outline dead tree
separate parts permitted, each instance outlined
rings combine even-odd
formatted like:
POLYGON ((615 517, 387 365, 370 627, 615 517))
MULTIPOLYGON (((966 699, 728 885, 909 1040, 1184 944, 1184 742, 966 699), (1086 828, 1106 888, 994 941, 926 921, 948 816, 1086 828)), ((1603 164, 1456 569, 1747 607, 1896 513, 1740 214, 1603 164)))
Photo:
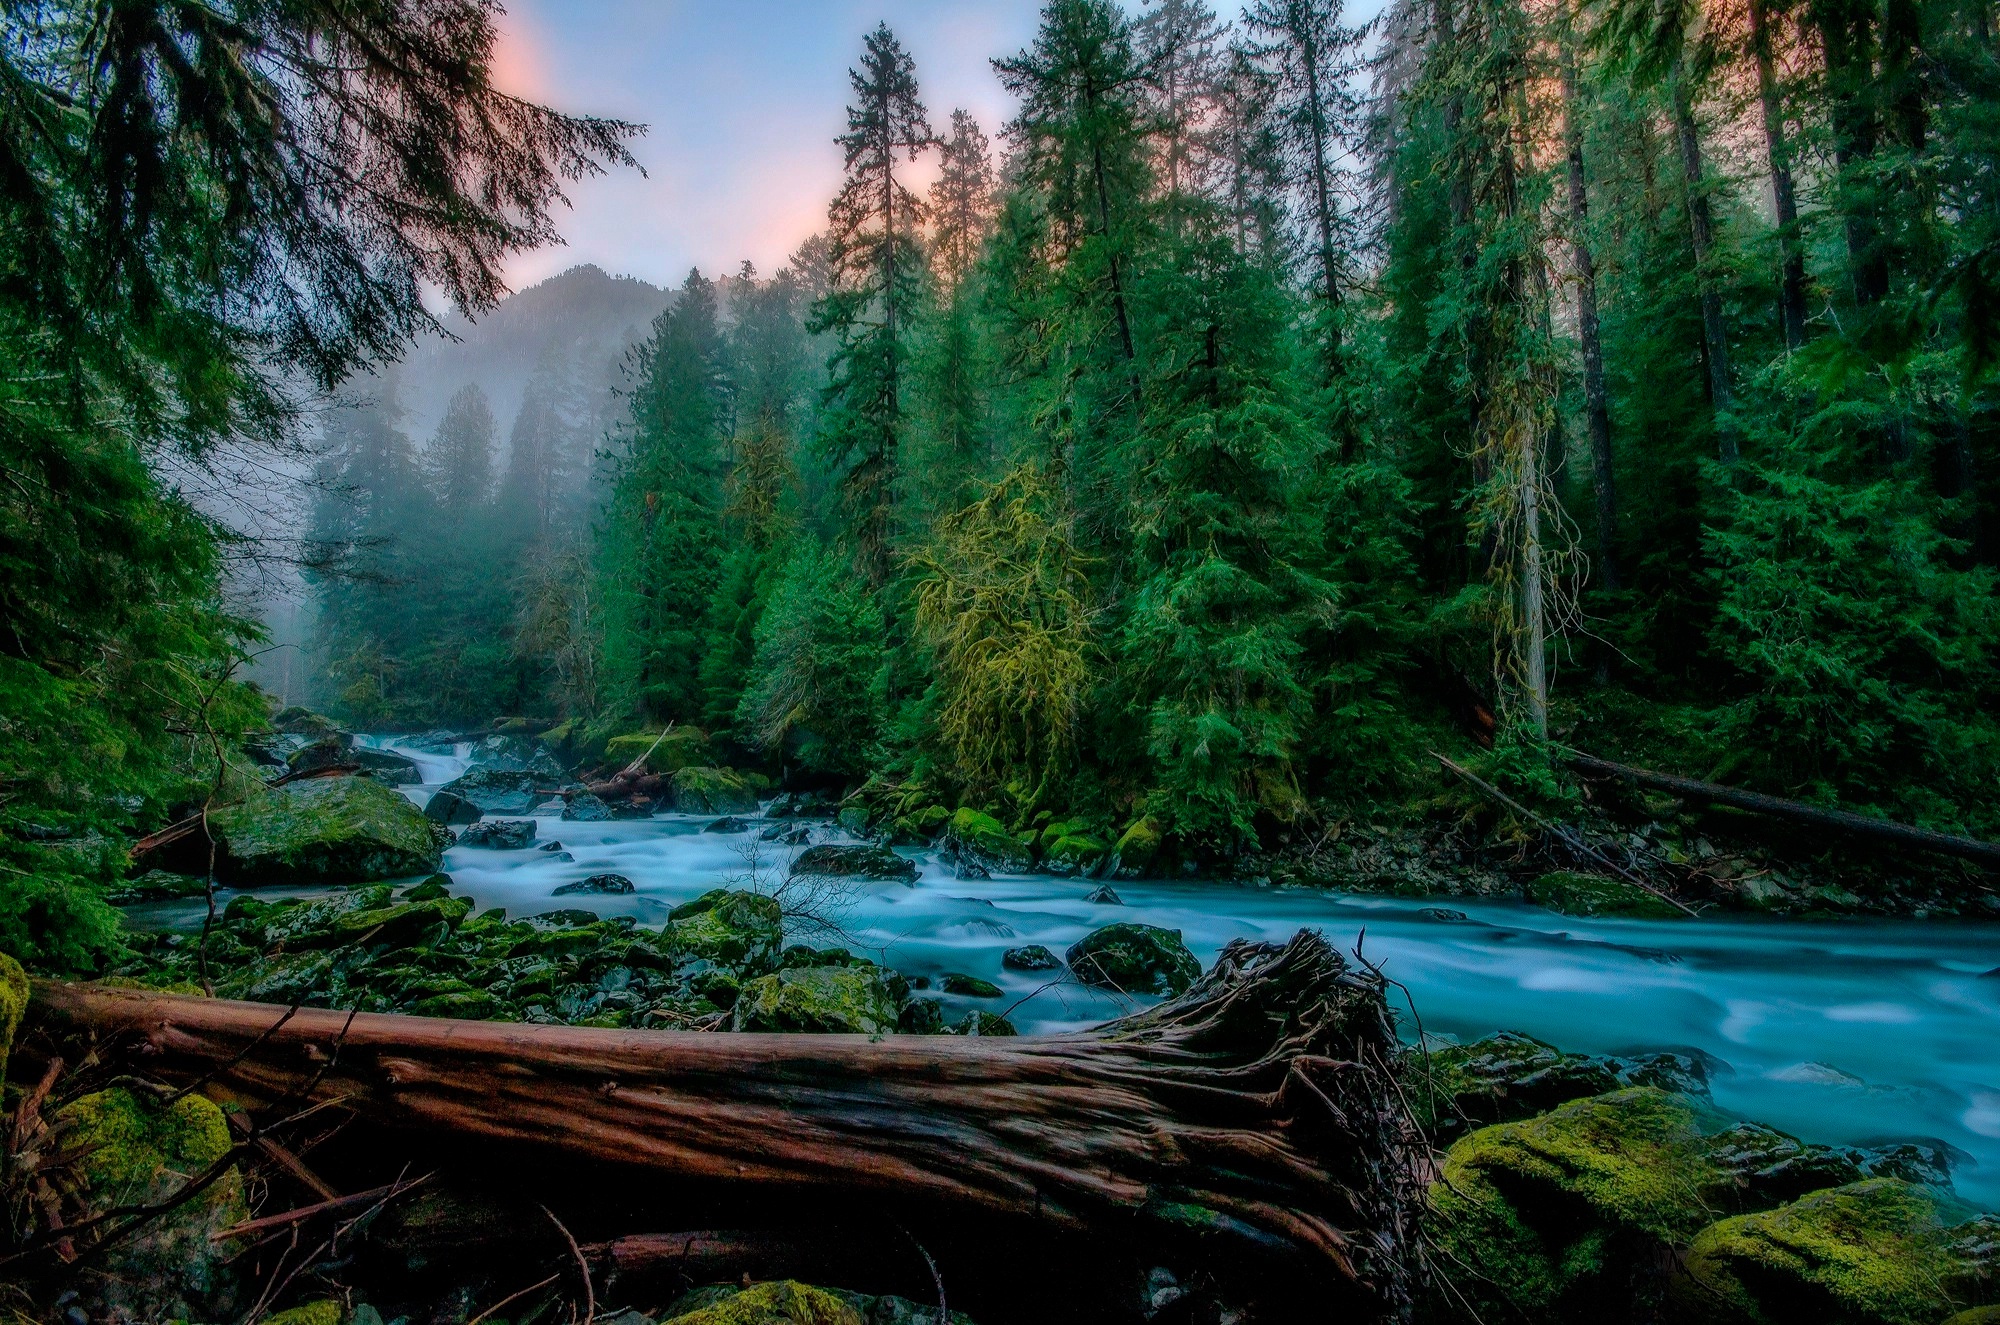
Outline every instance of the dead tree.
POLYGON ((1379 977, 1345 961, 1319 935, 1304 931, 1284 946, 1231 943, 1208 975, 1183 997, 1085 1033, 1021 1038, 718 1034, 622 1031, 301 1010, 77 984, 39 982, 32 1002, 43 1033, 118 1042, 151 1074, 257 1110, 327 1100, 382 1128, 474 1144, 508 1142, 638 1175, 718 1182, 769 1196, 830 1195, 936 1229, 953 1220, 1180 1249, 1216 1270, 1366 1317, 1402 1314, 1410 1302, 1418 1153, 1390 1068, 1396 1045, 1379 977))

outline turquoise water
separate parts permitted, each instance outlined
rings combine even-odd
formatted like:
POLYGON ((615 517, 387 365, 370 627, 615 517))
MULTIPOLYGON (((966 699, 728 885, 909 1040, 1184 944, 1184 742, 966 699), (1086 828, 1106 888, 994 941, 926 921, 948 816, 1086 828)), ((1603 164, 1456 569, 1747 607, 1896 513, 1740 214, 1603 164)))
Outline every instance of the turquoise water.
MULTIPOLYGON (((1034 875, 961 882, 928 851, 904 851, 922 870, 917 884, 867 884, 828 896, 786 899, 818 916, 795 924, 798 940, 861 950, 914 977, 962 971, 1000 984, 1003 1000, 944 999, 951 1015, 976 1006, 1005 1012, 1026 1033, 1080 1028, 1129 1009, 1134 1001, 1001 967, 1005 948, 1040 942, 1058 953, 1096 927, 1121 920, 1176 928, 1205 965, 1232 938, 1284 940, 1301 928, 1316 928, 1345 950, 1358 949, 1407 990, 1406 1028, 1467 1038, 1510 1028, 1577 1051, 1692 1050, 1711 1060, 1715 1101, 1723 1109, 1828 1144, 1922 1137, 1944 1141, 1960 1152, 1959 1192, 1986 1208, 2000 1208, 2000 924, 1888 920, 1792 921, 1739 917, 1681 921, 1583 920, 1520 904, 1409 900, 1200 882, 1116 882, 1122 907, 1085 902, 1096 883, 1034 875)), ((778 888, 790 853, 755 840, 762 823, 735 835, 702 833, 706 819, 671 816, 636 822, 570 823, 539 817, 540 841, 561 840, 573 864, 539 851, 450 850, 445 867, 475 904, 527 915, 571 904, 660 924, 672 907, 716 886, 778 888), (638 888, 631 897, 552 898, 555 886, 607 870, 629 876, 638 888)), ((456 775, 462 760, 417 756, 431 785, 456 775)))

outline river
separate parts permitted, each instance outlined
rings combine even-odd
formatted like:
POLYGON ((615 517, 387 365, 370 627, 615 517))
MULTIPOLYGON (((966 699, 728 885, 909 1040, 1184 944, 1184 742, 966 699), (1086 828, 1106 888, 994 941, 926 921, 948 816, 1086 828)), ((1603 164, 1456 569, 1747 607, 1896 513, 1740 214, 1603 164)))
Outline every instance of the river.
MULTIPOLYGON (((1466 1039, 1509 1028, 1575 1051, 1681 1050, 1709 1060, 1718 1107, 1826 1144, 1939 1139, 1962 1153, 1955 1180, 1961 1195, 1987 1209, 2000 1209, 2000 924, 1903 920, 1796 921, 1737 916, 1681 921, 1578 919, 1531 906, 1449 898, 1426 901, 1196 881, 1117 881, 1122 907, 1085 901, 1095 883, 1033 875, 962 882, 928 850, 903 850, 922 870, 915 886, 880 882, 809 900, 822 925, 799 940, 861 951, 914 978, 961 971, 999 984, 1004 999, 944 998, 949 1016, 977 1006, 1006 1013, 1024 1033, 1076 1029, 1130 1009, 1134 1002, 1001 966, 1004 949, 1038 942, 1058 953, 1093 929, 1120 920, 1175 928, 1206 966, 1232 938, 1282 940, 1306 926, 1347 950, 1358 949, 1406 991, 1405 1028, 1466 1039)), ((659 925, 673 907, 717 886, 777 886, 790 852, 757 841, 761 823, 742 833, 704 833, 709 816, 582 824, 540 817, 539 841, 559 840, 573 863, 543 851, 450 850, 444 867, 475 904, 525 916, 570 905, 659 925), (632 896, 552 898, 556 886, 606 871, 626 875, 638 888, 632 896)), ((384 742, 420 762, 426 786, 405 789, 417 801, 464 769, 466 761, 403 748, 384 742)), ((814 840, 848 840, 835 830, 814 840)))

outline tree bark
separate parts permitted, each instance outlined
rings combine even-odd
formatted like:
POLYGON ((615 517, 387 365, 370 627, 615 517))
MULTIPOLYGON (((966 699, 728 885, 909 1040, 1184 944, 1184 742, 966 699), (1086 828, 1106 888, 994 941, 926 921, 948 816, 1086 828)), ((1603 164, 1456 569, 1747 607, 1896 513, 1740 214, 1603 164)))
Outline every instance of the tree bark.
POLYGON ((1083 1034, 1030 1038, 717 1034, 617 1031, 301 1010, 77 984, 38 982, 31 1002, 38 1025, 55 1034, 131 1039, 143 1071, 258 1110, 334 1102, 373 1124, 443 1139, 508 1142, 660 1176, 719 1182, 762 1197, 813 1194, 915 1220, 977 1219, 1193 1249, 1220 1272, 1276 1276, 1330 1302, 1393 1312, 1409 1302, 1418 1155, 1388 1063, 1396 1048, 1379 977, 1348 965, 1318 934, 1302 932, 1285 946, 1231 943, 1208 976, 1181 998, 1083 1034))
POLYGON ((1768 0, 1750 0, 1751 38, 1756 65, 1768 160, 1772 180, 1775 218, 1779 232, 1782 259, 1780 309, 1787 349, 1798 351, 1805 343, 1807 310, 1803 248, 1781 98, 1777 84, 1768 0))
POLYGON ((1671 81, 1672 112, 1681 156, 1703 330, 1704 352, 1711 405, 1718 416, 1718 453, 1724 464, 1734 464, 1739 456, 1734 430, 1719 418, 1733 406, 1733 392, 1726 323, 1712 265, 1713 233, 1711 209, 1705 189, 1702 151, 1684 71, 1677 67, 1671 81))
POLYGON ((1821 828, 1827 828, 1975 861, 1991 867, 2000 867, 2000 844, 1974 839, 1679 776, 1659 773, 1582 755, 1571 755, 1566 762, 1582 774, 1619 778, 1687 799, 1711 802, 1821 828))
POLYGON ((1563 128, 1567 146, 1567 177, 1573 261, 1577 272, 1578 331, 1583 364, 1585 411, 1590 444, 1596 524, 1596 554, 1603 587, 1615 593, 1621 585, 1616 552, 1616 489, 1611 443, 1608 397, 1603 363, 1594 258, 1586 232, 1589 212, 1582 132, 1577 116, 1578 80, 1568 14, 1565 10, 1561 32, 1563 128))

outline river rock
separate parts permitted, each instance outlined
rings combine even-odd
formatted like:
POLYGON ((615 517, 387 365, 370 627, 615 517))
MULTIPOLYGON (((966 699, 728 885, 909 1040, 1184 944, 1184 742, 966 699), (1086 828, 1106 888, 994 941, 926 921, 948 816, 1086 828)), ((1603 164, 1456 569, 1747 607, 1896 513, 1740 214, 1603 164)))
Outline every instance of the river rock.
POLYGON ((753 813, 759 808, 756 790, 743 776, 730 769, 709 767, 683 767, 673 773, 670 781, 673 807, 679 813, 717 815, 753 813))
POLYGON ((529 771, 476 768, 440 788, 476 805, 485 814, 525 814, 534 807, 538 787, 545 785, 547 780, 529 771))
POLYGON ((1115 877, 1130 879, 1144 877, 1154 869, 1163 841, 1163 835, 1156 821, 1147 815, 1127 827, 1113 847, 1115 877))
POLYGON ((864 845, 840 845, 824 844, 804 850, 792 863, 789 871, 792 876, 814 876, 898 881, 913 884, 920 874, 917 865, 886 848, 864 845))
POLYGON ((747 831, 750 826, 747 822, 739 818, 729 816, 714 821, 704 826, 701 832, 719 834, 735 834, 747 831))
POLYGON ((739 1031, 776 1031, 881 1035, 897 1031, 901 1005, 879 968, 869 966, 787 969, 745 983, 731 1013, 733 1028, 739 1031))
POLYGON ((504 850, 526 849, 534 842, 538 829, 537 821, 527 819, 523 820, 490 820, 477 823, 464 830, 457 844, 464 847, 504 850))
POLYGON ((1566 1053, 1525 1035, 1502 1032, 1465 1045, 1432 1045, 1425 1054, 1412 1054, 1404 1061, 1411 1079, 1409 1091, 1421 1124, 1441 1135, 1450 1135, 1466 1127, 1521 1120, 1571 1101, 1641 1084, 1696 1096, 1708 1094, 1706 1065, 1696 1058, 1671 1053, 1615 1057, 1566 1053))
POLYGON ((1102 885, 1087 895, 1085 900, 1091 904, 1120 906, 1124 905, 1121 897, 1111 888, 1107 885, 1102 885))
POLYGON ((1629 1319, 1633 1300, 1650 1292, 1638 1279, 1671 1262, 1671 1253, 1737 1200, 1736 1184, 1710 1156, 1707 1138, 1722 1121, 1695 1098, 1640 1086, 1568 1103, 1540 1117, 1484 1128, 1451 1145, 1431 1192, 1439 1250, 1482 1318, 1569 1321, 1629 1319))
POLYGON ((422 782, 421 772, 415 761, 394 752, 350 745, 345 738, 334 737, 311 743, 293 752, 287 759, 288 767, 296 774, 345 765, 357 766, 364 775, 391 786, 413 785, 422 782))
POLYGON ((1658 897, 1621 879, 1565 870, 1547 873, 1536 879, 1525 891, 1530 900, 1566 915, 1581 916, 1611 916, 1652 919, 1685 919, 1685 913, 1658 897))
POLYGON ((582 880, 557 887, 552 894, 556 896, 579 895, 628 895, 636 893, 636 885, 628 878, 614 872, 592 876, 582 880))
POLYGON ((1098 929, 1067 950, 1066 963, 1080 982, 1132 994, 1181 994, 1201 976, 1201 965, 1186 946, 1179 931, 1138 924, 1116 924, 1098 929))
POLYGON ((808 826, 780 823, 771 825, 758 836, 761 842, 772 842, 789 846, 805 846, 811 843, 811 831, 808 826))
POLYGON ((342 883, 432 873, 439 863, 440 845, 430 822, 406 797, 374 781, 352 777, 313 778, 271 790, 257 789, 242 803, 213 813, 209 819, 222 847, 217 876, 232 887, 342 883))
POLYGON ((478 806, 454 793, 441 790, 431 796, 424 809, 425 816, 433 822, 454 827, 477 823, 482 813, 478 806))
POLYGON ((292 706, 281 711, 272 720, 273 728, 282 733, 304 737, 312 742, 333 737, 351 741, 351 736, 332 720, 302 707, 292 706))
POLYGON ((977 998, 998 998, 1003 996, 1003 991, 999 986, 980 978, 962 973, 948 972, 940 977, 940 988, 944 993, 977 998))
POLYGON ((706 766, 709 761, 708 739, 701 730, 690 727, 674 727, 662 735, 655 733, 630 733, 610 738, 605 747, 605 765, 612 770, 622 770, 643 757, 642 771, 666 776, 684 768, 706 766))
POLYGON ((1062 962, 1046 946, 1035 944, 1006 950, 1002 957, 1002 965, 1010 969, 1033 972, 1062 970, 1062 962))
POLYGON ((698 958, 742 971, 767 971, 777 964, 782 950, 782 911, 776 898, 751 892, 716 889, 670 912, 668 933, 674 943, 698 958))
POLYGON ((563 821, 584 822, 600 822, 612 820, 612 809, 599 797, 589 792, 578 792, 567 795, 563 798, 560 816, 563 821))
POLYGON ((1705 1319, 1729 1322, 1817 1321, 1901 1325, 1940 1320, 1964 1303, 1965 1297, 1983 1288, 1978 1243, 1993 1236, 1975 1224, 1953 1227, 1964 1213, 1934 1190, 1885 1177, 1816 1192, 1776 1209, 1722 1220, 1701 1231, 1687 1251, 1684 1301, 1705 1319))
POLYGON ((946 845, 958 855, 991 869, 1016 872, 1032 867, 1032 860, 1027 846, 994 817, 968 807, 955 812, 945 830, 946 845))
POLYGON ((977 1010, 968 1013, 958 1022, 948 1028, 947 1033, 964 1036, 1009 1037, 1018 1035, 1018 1030, 1003 1016, 983 1010, 977 1010))

